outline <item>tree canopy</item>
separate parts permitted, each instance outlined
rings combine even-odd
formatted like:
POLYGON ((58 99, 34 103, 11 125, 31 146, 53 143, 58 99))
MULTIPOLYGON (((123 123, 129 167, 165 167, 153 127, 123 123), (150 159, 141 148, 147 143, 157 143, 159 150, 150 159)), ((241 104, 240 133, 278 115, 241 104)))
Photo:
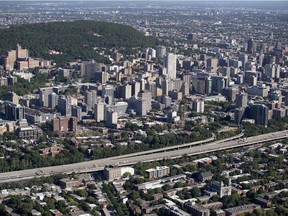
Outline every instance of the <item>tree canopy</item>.
POLYGON ((15 49, 17 44, 19 44, 29 50, 30 56, 53 60, 59 64, 64 64, 68 61, 72 61, 78 58, 86 60, 87 59, 94 59, 99 62, 104 61, 103 57, 97 54, 93 48, 119 48, 123 47, 128 48, 154 46, 156 41, 150 37, 146 37, 142 34, 133 28, 125 25, 105 22, 101 21, 83 21, 65 22, 59 22, 35 24, 29 24, 18 26, 13 26, 8 29, 4 29, 0 30, 0 55, 4 55, 9 50, 15 49), (63 53, 58 55, 50 55, 48 50, 53 50, 63 53))

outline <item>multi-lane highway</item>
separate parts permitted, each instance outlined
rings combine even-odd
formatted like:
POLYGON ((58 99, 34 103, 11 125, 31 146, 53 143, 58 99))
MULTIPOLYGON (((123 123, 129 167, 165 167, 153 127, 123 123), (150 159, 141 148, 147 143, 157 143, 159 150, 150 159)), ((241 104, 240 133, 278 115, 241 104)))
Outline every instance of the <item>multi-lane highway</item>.
POLYGON ((239 135, 232 138, 225 139, 212 142, 196 142, 178 146, 148 151, 107 158, 71 164, 64 165, 60 166, 48 167, 18 171, 2 173, 0 175, 0 183, 10 182, 22 180, 29 179, 36 177, 44 176, 62 173, 73 173, 71 172, 79 173, 96 171, 103 170, 106 165, 122 166, 134 164, 140 162, 146 162, 150 161, 161 160, 165 158, 175 158, 180 157, 183 155, 196 155, 211 152, 247 146, 269 141, 279 140, 288 137, 288 130, 277 132, 246 138, 240 138, 242 134, 239 135))

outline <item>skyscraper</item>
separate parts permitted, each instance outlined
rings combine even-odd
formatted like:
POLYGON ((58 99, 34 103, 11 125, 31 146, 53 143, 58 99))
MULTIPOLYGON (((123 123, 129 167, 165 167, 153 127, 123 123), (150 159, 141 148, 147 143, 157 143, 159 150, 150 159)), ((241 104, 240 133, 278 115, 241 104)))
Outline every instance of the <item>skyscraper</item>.
POLYGON ((19 105, 19 96, 15 93, 10 91, 6 93, 5 96, 5 100, 7 100, 17 105, 18 103, 19 105))
POLYGON ((241 92, 237 94, 236 97, 236 107, 239 108, 243 108, 247 107, 248 101, 248 96, 246 92, 241 92))
POLYGON ((85 102, 90 108, 93 107, 96 102, 97 96, 97 92, 94 90, 90 91, 86 91, 84 95, 85 102))
POLYGON ((207 59, 207 67, 206 67, 208 72, 215 73, 217 72, 218 66, 218 59, 214 58, 211 58, 207 59))
POLYGON ((245 65, 248 61, 248 55, 243 53, 241 54, 240 54, 238 58, 242 63, 242 67, 244 71, 246 70, 245 65))
POLYGON ((59 96, 54 92, 53 92, 49 94, 48 97, 48 107, 52 109, 54 109, 58 104, 58 100, 59 96))
POLYGON ((151 92, 146 90, 147 91, 142 91, 139 93, 139 97, 141 97, 141 98, 146 100, 145 107, 146 105, 146 111, 150 111, 152 106, 151 103, 152 95, 151 97, 151 92))
POLYGON ((118 115, 116 111, 112 110, 107 110, 106 114, 106 118, 105 125, 109 127, 113 127, 117 126, 118 119, 118 115))
POLYGON ((253 104, 251 107, 251 113, 250 113, 252 118, 254 119, 256 124, 264 125, 267 126, 268 124, 268 107, 262 104, 253 104))
POLYGON ((99 102, 100 103, 96 103, 94 106, 94 117, 96 121, 96 122, 100 122, 105 120, 105 103, 99 102))
POLYGON ((167 75, 172 79, 176 79, 176 75, 177 71, 176 64, 177 63, 176 60, 177 60, 176 55, 172 53, 168 53, 168 55, 167 53, 164 59, 164 66, 167 70, 167 75))
POLYGON ((165 57, 164 56, 166 55, 166 48, 167 47, 163 46, 160 45, 156 47, 156 57, 161 59, 165 57))
POLYGON ((48 107, 49 103, 48 95, 52 93, 53 91, 53 87, 48 87, 50 88, 40 88, 39 91, 39 105, 41 106, 48 107))
POLYGON ((58 109, 61 114, 61 115, 66 116, 70 116, 71 114, 71 105, 67 97, 65 96, 60 96, 58 99, 58 109))
POLYGON ((247 42, 247 53, 252 54, 254 54, 256 51, 256 44, 252 38, 250 38, 247 42))
POLYGON ((5 118, 9 120, 20 120, 24 119, 25 113, 24 107, 20 106, 21 105, 14 104, 11 102, 5 102, 5 118))

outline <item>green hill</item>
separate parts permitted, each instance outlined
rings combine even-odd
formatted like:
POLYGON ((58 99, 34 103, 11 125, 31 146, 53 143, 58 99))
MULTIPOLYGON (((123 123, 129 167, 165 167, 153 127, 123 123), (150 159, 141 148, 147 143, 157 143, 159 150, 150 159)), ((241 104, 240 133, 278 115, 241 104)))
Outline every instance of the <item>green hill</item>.
POLYGON ((92 48, 94 47, 113 48, 125 47, 128 50, 134 47, 155 46, 155 40, 150 37, 146 37, 142 34, 133 28, 125 25, 104 22, 92 21, 76 21, 72 22, 58 22, 42 24, 32 24, 17 26, 13 26, 8 29, 0 30, 0 55, 4 55, 7 50, 15 49, 17 43, 29 50, 30 56, 53 60, 59 64, 63 64, 68 61, 72 61, 77 58, 86 59, 95 59, 100 62, 105 60, 100 56, 98 56, 92 48), (49 55, 48 50, 55 50, 60 51, 64 54, 58 55, 49 55))

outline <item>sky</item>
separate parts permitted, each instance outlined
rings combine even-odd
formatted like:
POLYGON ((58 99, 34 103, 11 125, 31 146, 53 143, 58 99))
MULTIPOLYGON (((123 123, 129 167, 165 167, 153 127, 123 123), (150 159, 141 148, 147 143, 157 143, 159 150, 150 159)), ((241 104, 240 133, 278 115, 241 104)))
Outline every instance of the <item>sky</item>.
MULTIPOLYGON (((230 1, 239 2, 244 2, 242 1, 250 2, 261 1, 270 2, 285 1, 288 5, 288 0, 251 0, 253 1, 249 0, 157 0, 158 2, 165 1, 178 2, 189 1, 206 2, 219 2, 223 1, 232 2, 230 1)), ((36 1, 43 2, 60 1, 58 2, 65 1, 76 1, 80 2, 85 1, 103 1, 101 2, 110 1, 120 2, 123 1, 144 1, 142 2, 149 1, 153 2, 156 0, 79 0, 81 1, 77 0, 10 0, 10 2, 17 1, 17 2, 26 1, 36 1)), ((1 1, 9 1, 7 0, 0 0, 1 1)))

